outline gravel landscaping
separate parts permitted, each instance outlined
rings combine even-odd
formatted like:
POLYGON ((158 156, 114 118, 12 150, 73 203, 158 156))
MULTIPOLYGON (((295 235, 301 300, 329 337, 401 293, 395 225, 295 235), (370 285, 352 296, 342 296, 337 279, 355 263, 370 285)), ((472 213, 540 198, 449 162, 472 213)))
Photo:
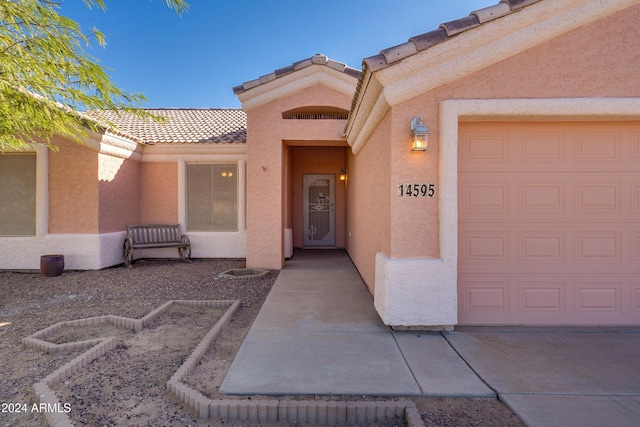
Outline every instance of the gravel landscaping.
MULTIPOLYGON (((67 271, 57 277, 44 277, 38 272, 0 272, 0 406, 0 426, 47 426, 44 412, 53 408, 38 407, 33 386, 65 364, 82 354, 86 349, 49 353, 24 345, 22 339, 59 322, 108 315, 139 319, 171 300, 241 300, 240 307, 207 351, 196 369, 182 380, 186 384, 211 399, 265 399, 253 396, 232 397, 219 395, 217 389, 278 274, 274 271, 239 279, 221 273, 244 268, 244 260, 196 260, 188 264, 171 260, 139 260, 131 270, 120 266, 96 271, 67 271)), ((214 307, 199 307, 178 304, 165 311, 138 333, 109 323, 84 327, 67 326, 46 337, 47 341, 59 344, 111 336, 117 340, 114 348, 71 375, 51 386, 60 402, 58 410, 66 412, 74 425, 99 426, 242 426, 251 424, 200 418, 166 390, 166 383, 225 311, 214 307)), ((415 403, 426 426, 523 426, 521 422, 506 406, 494 399, 442 398, 401 398, 415 403)), ((375 399, 359 396, 270 396, 269 399, 367 402, 375 399)), ((393 418, 367 426, 406 426, 404 418, 393 418)), ((285 424, 253 423, 264 427, 307 424, 285 424)), ((377 400, 395 400, 400 399, 381 397, 377 400)))

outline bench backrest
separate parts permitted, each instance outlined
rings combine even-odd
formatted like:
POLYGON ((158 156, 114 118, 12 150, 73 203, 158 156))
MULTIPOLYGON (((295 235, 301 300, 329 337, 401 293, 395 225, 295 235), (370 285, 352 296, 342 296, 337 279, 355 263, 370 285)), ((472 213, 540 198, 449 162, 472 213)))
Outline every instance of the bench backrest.
POLYGON ((168 242, 179 242, 181 237, 180 226, 179 224, 174 225, 164 224, 154 224, 152 225, 126 226, 127 232, 127 237, 131 239, 134 244, 161 243, 168 242))

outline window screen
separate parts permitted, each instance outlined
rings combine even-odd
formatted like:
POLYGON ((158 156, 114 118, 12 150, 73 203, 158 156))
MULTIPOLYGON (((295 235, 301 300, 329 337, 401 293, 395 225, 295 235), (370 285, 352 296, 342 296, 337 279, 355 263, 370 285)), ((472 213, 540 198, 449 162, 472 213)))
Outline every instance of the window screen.
POLYGON ((7 236, 35 236, 36 222, 36 154, 10 154, 8 155, 0 155, 0 235, 7 236))
POLYGON ((237 164, 187 164, 187 228, 191 231, 237 231, 238 204, 238 194, 237 164))

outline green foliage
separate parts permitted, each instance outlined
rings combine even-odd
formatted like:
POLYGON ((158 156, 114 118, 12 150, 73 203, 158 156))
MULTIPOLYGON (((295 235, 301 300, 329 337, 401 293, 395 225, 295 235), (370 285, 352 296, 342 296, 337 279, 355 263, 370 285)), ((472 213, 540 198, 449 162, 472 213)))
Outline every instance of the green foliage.
MULTIPOLYGON (((77 112, 91 110, 117 110, 145 115, 138 107, 145 99, 142 95, 123 91, 112 83, 105 69, 85 50, 93 39, 101 46, 105 45, 104 35, 94 28, 89 35, 83 33, 76 22, 59 14, 60 0, 0 0, 0 152, 19 150, 43 144, 55 149, 50 140, 55 134, 80 141, 87 127, 96 130, 97 124, 77 112)), ((188 4, 183 0, 163 0, 180 15, 187 10, 188 4)), ((105 9, 104 0, 83 0, 86 6, 105 9)))

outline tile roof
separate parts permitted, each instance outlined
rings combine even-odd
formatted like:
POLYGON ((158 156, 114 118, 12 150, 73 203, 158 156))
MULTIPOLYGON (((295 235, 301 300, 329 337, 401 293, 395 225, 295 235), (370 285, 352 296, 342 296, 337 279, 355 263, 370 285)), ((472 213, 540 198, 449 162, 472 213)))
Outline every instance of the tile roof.
POLYGON ((392 47, 383 50, 377 55, 363 59, 363 66, 367 68, 371 71, 376 71, 388 67, 401 60, 418 53, 435 45, 445 42, 449 39, 461 33, 479 26, 487 22, 515 12, 526 6, 536 3, 542 0, 501 0, 498 4, 471 12, 469 16, 443 23, 438 28, 432 31, 412 37, 405 43, 392 47))
POLYGON ((181 108, 163 108, 161 109, 144 109, 149 113, 165 118, 165 123, 155 121, 150 118, 141 118, 133 114, 114 111, 91 112, 90 115, 116 125, 118 130, 112 132, 126 136, 130 135, 145 144, 164 143, 246 143, 246 115, 241 109, 219 108, 203 109, 181 108))
POLYGON ((350 67, 345 64, 330 59, 326 56, 321 54, 316 54, 309 58, 296 62, 289 66, 278 69, 271 73, 260 77, 257 79, 245 82, 241 85, 234 87, 233 90, 236 95, 289 74, 312 65, 323 65, 341 72, 356 78, 360 76, 360 70, 350 67))

